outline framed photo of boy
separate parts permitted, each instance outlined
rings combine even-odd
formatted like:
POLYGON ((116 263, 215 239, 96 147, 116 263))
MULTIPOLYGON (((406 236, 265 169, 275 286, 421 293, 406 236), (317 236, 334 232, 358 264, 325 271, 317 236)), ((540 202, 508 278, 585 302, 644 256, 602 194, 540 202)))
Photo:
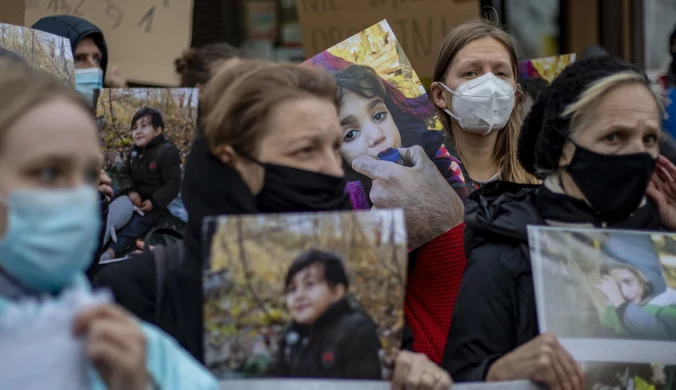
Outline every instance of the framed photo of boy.
POLYGON ((205 353, 207 367, 220 379, 265 378, 319 378, 365 380, 389 379, 394 358, 401 346, 404 321, 403 312, 407 257, 405 225, 402 211, 379 210, 371 212, 315 213, 220 217, 207 221, 205 229, 210 241, 210 265, 204 276, 205 353))
POLYGON ((183 163, 190 150, 196 127, 198 108, 198 89, 101 89, 96 102, 96 111, 103 151, 104 169, 111 179, 114 192, 109 208, 108 223, 104 240, 106 250, 102 256, 101 262, 123 257, 136 250, 136 243, 155 227, 166 227, 181 231, 187 220, 187 214, 180 198, 180 191, 183 174, 183 163))

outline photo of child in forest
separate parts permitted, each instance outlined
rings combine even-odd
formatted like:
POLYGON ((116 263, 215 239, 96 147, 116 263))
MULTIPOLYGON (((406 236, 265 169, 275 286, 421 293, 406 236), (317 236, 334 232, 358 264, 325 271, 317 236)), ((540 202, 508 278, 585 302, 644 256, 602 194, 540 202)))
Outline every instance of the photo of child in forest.
POLYGON ((196 124, 197 104, 197 91, 190 89, 128 89, 103 89, 98 97, 97 118, 100 126, 104 153, 104 168, 113 181, 114 196, 110 200, 108 223, 104 240, 105 250, 101 257, 102 262, 125 257, 135 250, 139 241, 155 227, 165 227, 181 230, 188 218, 179 196, 182 179, 182 163, 189 150, 196 124))
POLYGON ((204 274, 204 304, 205 364, 219 379, 266 378, 321 378, 375 380, 390 379, 394 359, 401 346, 404 321, 403 310, 407 257, 405 225, 402 211, 376 210, 369 212, 340 212, 218 217, 207 221, 204 231, 211 248, 208 269, 204 274))
POLYGON ((529 239, 539 327, 542 332, 554 332, 576 360, 630 363, 665 364, 676 364, 676 355, 667 351, 671 348, 676 351, 676 304, 655 300, 667 291, 666 279, 660 263, 661 254, 653 241, 655 236, 666 238, 669 234, 651 234, 642 232, 534 227, 529 227, 529 239))
POLYGON ((375 323, 348 294, 349 282, 347 272, 341 258, 335 254, 315 249, 311 249, 296 258, 287 272, 285 283, 286 306, 292 320, 281 338, 276 358, 268 368, 268 375, 278 377, 339 378, 346 379, 382 379, 382 370, 379 357, 381 349, 375 323))

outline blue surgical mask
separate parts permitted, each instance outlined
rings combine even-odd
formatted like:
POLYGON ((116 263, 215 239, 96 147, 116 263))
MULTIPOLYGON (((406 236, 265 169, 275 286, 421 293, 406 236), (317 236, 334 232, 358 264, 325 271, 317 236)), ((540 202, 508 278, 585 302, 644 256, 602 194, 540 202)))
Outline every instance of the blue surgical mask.
POLYGON ((0 196, 0 202, 8 208, 7 227, 4 237, 0 237, 0 268, 24 286, 38 292, 57 292, 68 285, 89 266, 98 245, 101 224, 96 191, 93 187, 83 186, 75 189, 63 190, 27 190, 10 192, 9 197, 0 196))
POLYGON ((103 71, 99 68, 86 68, 84 69, 75 69, 75 76, 76 90, 84 94, 93 104, 94 94, 94 90, 103 88, 103 71))

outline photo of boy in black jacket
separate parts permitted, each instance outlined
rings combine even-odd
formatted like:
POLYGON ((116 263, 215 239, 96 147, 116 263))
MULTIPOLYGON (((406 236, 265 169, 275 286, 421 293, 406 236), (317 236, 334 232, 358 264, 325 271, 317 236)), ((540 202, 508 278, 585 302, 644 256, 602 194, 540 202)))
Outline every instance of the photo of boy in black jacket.
POLYGON ((268 368, 268 375, 278 377, 332 378, 382 380, 383 376, 380 360, 381 345, 374 322, 348 294, 349 281, 342 259, 334 254, 318 250, 310 250, 303 253, 294 260, 287 273, 285 281, 285 301, 292 320, 280 339, 278 351, 274 360, 268 368))
POLYGON ((134 145, 129 152, 120 173, 118 196, 127 196, 133 205, 142 212, 133 214, 130 221, 117 232, 117 241, 112 243, 101 260, 109 259, 125 253, 133 247, 137 239, 141 238, 150 230, 161 215, 162 211, 178 196, 181 184, 181 157, 178 149, 164 134, 164 121, 161 113, 155 109, 144 107, 137 111, 131 120, 130 129, 134 145))

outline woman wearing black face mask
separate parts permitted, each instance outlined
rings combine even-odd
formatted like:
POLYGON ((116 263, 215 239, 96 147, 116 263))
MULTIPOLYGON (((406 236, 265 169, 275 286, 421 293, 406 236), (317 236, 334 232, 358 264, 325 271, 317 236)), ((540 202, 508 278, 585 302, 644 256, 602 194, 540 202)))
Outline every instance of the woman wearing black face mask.
POLYGON ((676 168, 659 154, 661 108, 657 97, 649 90, 650 82, 643 72, 632 65, 611 57, 595 57, 581 60, 571 65, 541 94, 524 123, 519 143, 519 160, 526 170, 544 179, 543 185, 526 187, 502 182, 487 186, 471 196, 467 206, 465 242, 468 264, 456 305, 448 343, 444 356, 444 366, 458 381, 497 381, 527 379, 546 384, 550 388, 583 389, 583 375, 579 366, 551 333, 539 335, 526 233, 526 225, 611 228, 643 230, 676 229, 676 168))
MULTIPOLYGON (((266 213, 352 210, 352 206, 346 194, 340 149, 343 133, 338 120, 336 95, 337 85, 332 75, 322 70, 260 61, 244 61, 239 64, 223 67, 201 91, 202 130, 196 140, 187 162, 182 194, 189 216, 184 242, 186 253, 179 279, 172 284, 180 290, 180 342, 196 357, 203 358, 202 271, 206 265, 208 243, 203 242, 203 219, 208 216, 266 213)), ((450 376, 422 355, 404 352, 399 355, 395 369, 395 381, 420 381, 426 375, 427 386, 421 385, 420 389, 450 385, 450 376)))

